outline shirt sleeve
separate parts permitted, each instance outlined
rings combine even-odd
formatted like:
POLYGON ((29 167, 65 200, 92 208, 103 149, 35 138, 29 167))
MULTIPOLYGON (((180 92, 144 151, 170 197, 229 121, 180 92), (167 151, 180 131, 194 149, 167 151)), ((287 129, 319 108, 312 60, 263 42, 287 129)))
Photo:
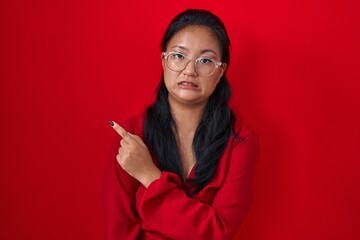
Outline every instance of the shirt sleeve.
POLYGON ((135 207, 135 195, 138 188, 139 184, 136 180, 125 172, 118 163, 115 157, 119 147, 120 137, 114 142, 118 143, 112 148, 114 149, 107 164, 104 185, 104 195, 105 229, 105 240, 134 239, 138 239, 140 230, 141 223, 135 207))
POLYGON ((222 185, 218 190, 211 204, 205 203, 194 197, 189 197, 181 188, 181 183, 179 178, 176 174, 168 172, 163 172, 160 178, 149 185, 147 190, 144 189, 144 194, 136 203, 139 216, 142 222, 168 237, 179 240, 184 239, 193 239, 196 235, 196 239, 231 239, 240 225, 250 207, 252 200, 252 185, 255 166, 259 151, 259 145, 257 135, 252 131, 246 138, 239 140, 233 140, 237 142, 230 150, 226 176, 222 185))

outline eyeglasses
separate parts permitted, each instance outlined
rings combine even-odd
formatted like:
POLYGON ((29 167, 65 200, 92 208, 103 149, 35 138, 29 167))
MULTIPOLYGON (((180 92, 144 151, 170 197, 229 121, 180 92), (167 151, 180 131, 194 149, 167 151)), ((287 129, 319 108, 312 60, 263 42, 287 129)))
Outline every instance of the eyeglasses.
MULTIPOLYGON (((166 66, 171 70, 176 72, 180 72, 184 70, 189 63, 193 60, 185 55, 177 52, 163 52, 162 54, 162 58, 166 60, 166 66)), ((195 70, 198 75, 204 77, 211 76, 219 66, 222 66, 223 62, 217 62, 210 58, 206 57, 200 57, 195 60, 195 70)))

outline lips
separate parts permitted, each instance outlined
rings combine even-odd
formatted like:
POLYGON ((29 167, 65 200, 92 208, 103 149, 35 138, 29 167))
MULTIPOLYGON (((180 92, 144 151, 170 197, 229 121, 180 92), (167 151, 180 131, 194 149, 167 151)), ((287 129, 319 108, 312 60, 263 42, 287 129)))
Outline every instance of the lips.
POLYGON ((196 83, 188 81, 182 81, 177 84, 183 87, 190 88, 198 88, 198 85, 196 83))

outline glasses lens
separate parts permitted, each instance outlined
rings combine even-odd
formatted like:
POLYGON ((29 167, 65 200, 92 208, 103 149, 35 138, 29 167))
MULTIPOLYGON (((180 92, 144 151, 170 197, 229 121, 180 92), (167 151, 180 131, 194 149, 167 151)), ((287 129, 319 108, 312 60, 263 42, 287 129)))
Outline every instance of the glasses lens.
POLYGON ((182 71, 185 67, 187 62, 185 56, 179 53, 169 53, 169 54, 167 57, 167 61, 166 61, 168 68, 174 71, 182 71))
MULTIPOLYGON (((185 69, 187 64, 191 61, 190 60, 180 53, 172 52, 166 55, 166 64, 167 66, 170 70, 179 72, 185 69)), ((195 69, 199 76, 209 76, 213 74, 216 68, 216 62, 209 58, 200 58, 195 61, 195 69)))
POLYGON ((211 59, 207 58, 199 58, 196 62, 196 69, 199 75, 202 76, 208 76, 212 75, 215 70, 216 66, 215 62, 211 59))

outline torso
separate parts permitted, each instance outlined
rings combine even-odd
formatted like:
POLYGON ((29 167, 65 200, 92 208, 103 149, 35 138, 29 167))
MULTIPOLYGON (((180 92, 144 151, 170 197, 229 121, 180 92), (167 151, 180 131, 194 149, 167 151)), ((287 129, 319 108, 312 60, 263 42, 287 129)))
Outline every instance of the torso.
POLYGON ((182 134, 181 138, 178 136, 176 137, 178 145, 179 151, 180 156, 183 168, 183 179, 187 179, 196 162, 196 159, 192 144, 193 142, 193 135, 195 134, 188 133, 186 134, 182 134))

